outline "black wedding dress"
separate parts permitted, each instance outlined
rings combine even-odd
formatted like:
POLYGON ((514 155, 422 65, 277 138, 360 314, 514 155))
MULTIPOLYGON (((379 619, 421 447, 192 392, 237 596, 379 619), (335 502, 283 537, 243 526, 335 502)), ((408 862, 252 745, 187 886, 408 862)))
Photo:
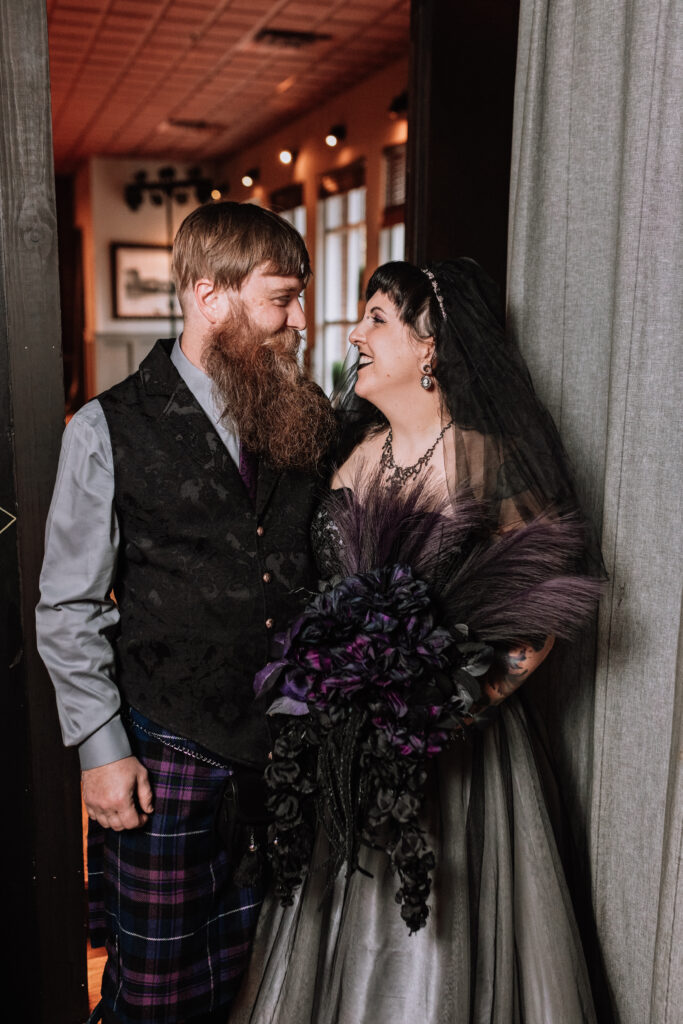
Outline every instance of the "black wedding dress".
MULTIPOLYGON (((395 901, 396 882, 384 852, 363 848, 360 857, 361 871, 337 877, 332 888, 326 888, 327 840, 319 829, 312 865, 292 907, 283 909, 274 895, 267 898, 261 913, 250 969, 241 996, 230 1018, 231 1024, 508 1024, 596 1024, 586 964, 548 808, 532 732, 520 699, 515 695, 502 705, 493 723, 472 738, 458 742, 432 762, 424 823, 436 860, 427 926, 410 936, 395 901)), ((337 564, 334 524, 324 504, 314 526, 314 544, 323 579, 334 574, 337 564)))

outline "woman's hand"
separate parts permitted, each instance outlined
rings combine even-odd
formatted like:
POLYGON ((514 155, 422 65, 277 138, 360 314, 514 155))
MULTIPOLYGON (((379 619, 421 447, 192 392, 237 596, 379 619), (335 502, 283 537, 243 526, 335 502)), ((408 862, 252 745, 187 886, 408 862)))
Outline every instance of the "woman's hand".
POLYGON ((549 635, 542 644, 522 642, 518 645, 501 654, 487 676, 483 686, 489 704, 498 704, 517 690, 539 666, 545 659, 554 645, 555 638, 549 635))

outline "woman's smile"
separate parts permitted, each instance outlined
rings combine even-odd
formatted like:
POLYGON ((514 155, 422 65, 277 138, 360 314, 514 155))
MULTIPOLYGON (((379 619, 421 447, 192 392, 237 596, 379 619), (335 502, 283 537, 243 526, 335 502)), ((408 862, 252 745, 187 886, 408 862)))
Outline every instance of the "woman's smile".
POLYGON ((381 408, 386 402, 405 401, 417 388, 420 376, 420 360, 425 358, 420 351, 419 343, 400 319, 397 309, 389 297, 379 292, 373 295, 367 303, 363 317, 351 333, 349 341, 358 348, 356 395, 372 402, 381 408))

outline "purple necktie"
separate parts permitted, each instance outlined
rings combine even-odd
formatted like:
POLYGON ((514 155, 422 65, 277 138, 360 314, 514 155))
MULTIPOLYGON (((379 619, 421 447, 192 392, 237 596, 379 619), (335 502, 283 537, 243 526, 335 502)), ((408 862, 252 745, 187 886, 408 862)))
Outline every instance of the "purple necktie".
POLYGON ((258 457, 240 441, 240 449, 239 472, 251 501, 255 503, 256 497, 258 466, 258 457))

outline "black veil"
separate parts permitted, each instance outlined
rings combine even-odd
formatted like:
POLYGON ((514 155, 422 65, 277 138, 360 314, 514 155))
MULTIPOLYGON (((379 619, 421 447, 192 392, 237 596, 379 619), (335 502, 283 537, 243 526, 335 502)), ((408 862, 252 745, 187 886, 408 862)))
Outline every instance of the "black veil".
MULTIPOLYGON (((444 455, 451 497, 466 489, 488 504, 498 530, 510 529, 541 516, 555 517, 580 514, 571 466, 553 419, 537 395, 518 345, 505 332, 503 304, 498 286, 474 260, 463 258, 433 263, 422 269, 406 262, 390 262, 378 268, 368 283, 367 298, 379 291, 390 297, 402 320, 421 338, 432 336, 436 345, 433 371, 444 405, 444 416, 453 419, 455 427, 444 436, 444 455)), ((348 360, 332 400, 341 422, 339 464, 368 432, 382 427, 387 422, 377 408, 355 395, 355 352, 348 360)), ((599 547, 591 529, 586 524, 586 546, 579 570, 604 575, 599 547)))

